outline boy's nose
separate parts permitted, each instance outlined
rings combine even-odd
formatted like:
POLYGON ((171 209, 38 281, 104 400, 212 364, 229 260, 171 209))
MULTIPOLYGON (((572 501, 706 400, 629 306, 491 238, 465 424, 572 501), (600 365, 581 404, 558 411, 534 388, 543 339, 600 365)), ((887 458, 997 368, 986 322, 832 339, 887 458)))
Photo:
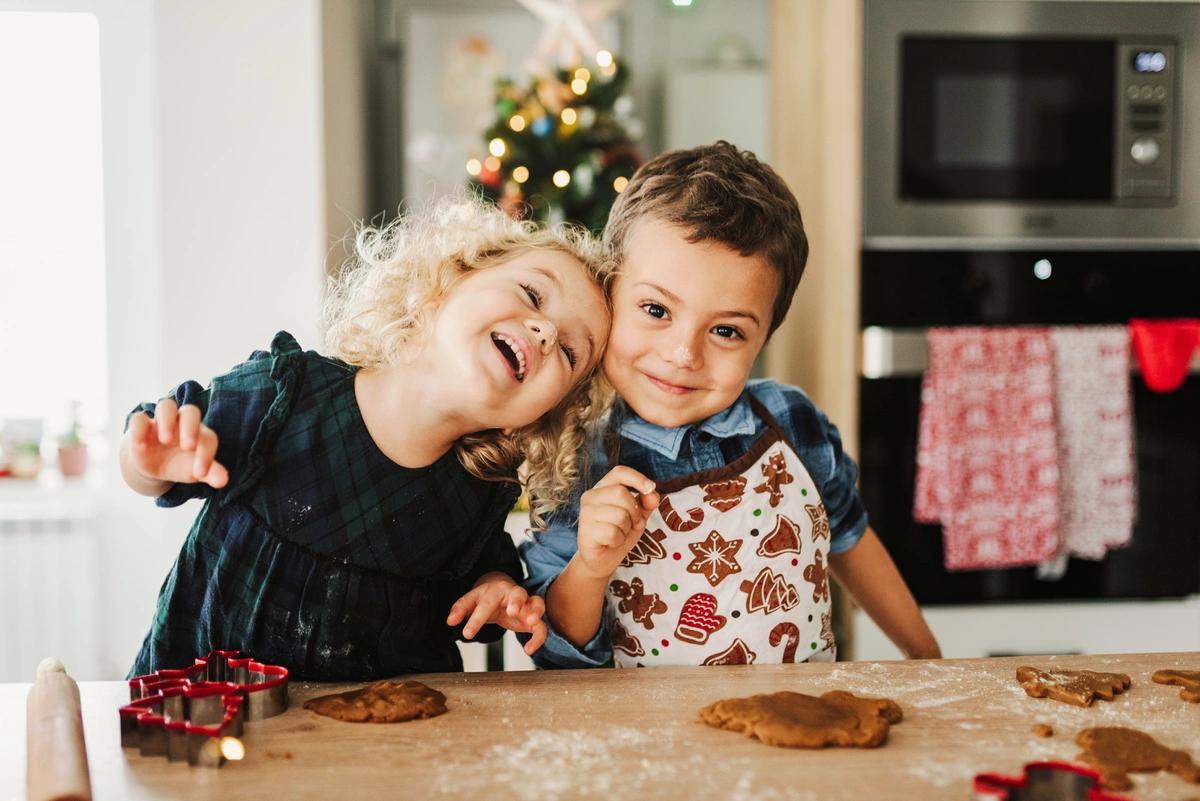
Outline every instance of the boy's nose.
POLYGON ((549 320, 535 319, 528 319, 523 323, 526 327, 535 337, 542 355, 548 355, 556 344, 557 338, 557 328, 549 320))

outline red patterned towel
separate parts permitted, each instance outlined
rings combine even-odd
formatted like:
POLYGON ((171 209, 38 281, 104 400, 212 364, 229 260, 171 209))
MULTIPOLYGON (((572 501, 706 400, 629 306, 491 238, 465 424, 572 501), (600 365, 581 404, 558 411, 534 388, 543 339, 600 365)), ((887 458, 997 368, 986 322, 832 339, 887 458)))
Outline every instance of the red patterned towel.
POLYGON ((1162 393, 1176 391, 1185 380, 1193 351, 1200 346, 1200 319, 1155 320, 1135 319, 1128 324, 1132 333, 1134 351, 1146 384, 1151 390, 1162 393))
POLYGON ((1136 511, 1134 441, 1130 377, 1129 330, 1123 326, 1054 328, 1051 333, 1055 363, 1055 381, 1059 442, 1061 547, 1068 555, 1097 560, 1103 558, 1109 548, 1125 546, 1131 538, 1136 511))
POLYGON ((921 522, 941 522, 944 531, 945 565, 948 570, 986 569, 1034 565, 1053 557, 1059 548, 1059 478, 1054 396, 1054 361, 1048 328, 937 328, 929 331, 929 366, 925 376, 919 432, 917 476, 914 516, 921 522))

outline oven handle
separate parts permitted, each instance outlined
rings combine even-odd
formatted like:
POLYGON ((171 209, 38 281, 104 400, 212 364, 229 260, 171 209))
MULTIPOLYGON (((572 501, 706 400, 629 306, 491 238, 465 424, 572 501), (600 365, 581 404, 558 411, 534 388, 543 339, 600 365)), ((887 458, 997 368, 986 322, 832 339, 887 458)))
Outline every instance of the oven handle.
MULTIPOLYGON (((920 376, 928 366, 926 328, 900 328, 866 327, 861 332, 860 373, 863 378, 872 379, 920 376)), ((1189 374, 1200 374, 1200 349, 1194 352, 1189 367, 1189 374)), ((1131 359, 1132 372, 1140 372, 1135 359, 1131 359)))

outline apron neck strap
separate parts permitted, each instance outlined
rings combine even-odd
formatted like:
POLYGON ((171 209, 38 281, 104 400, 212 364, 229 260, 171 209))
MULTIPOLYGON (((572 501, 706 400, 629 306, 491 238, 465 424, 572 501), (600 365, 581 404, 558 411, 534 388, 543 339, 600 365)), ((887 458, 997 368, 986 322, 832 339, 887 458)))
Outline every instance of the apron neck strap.
POLYGON ((747 392, 747 397, 752 411, 782 440, 786 442, 787 438, 784 433, 782 428, 774 417, 758 399, 751 392, 747 392))

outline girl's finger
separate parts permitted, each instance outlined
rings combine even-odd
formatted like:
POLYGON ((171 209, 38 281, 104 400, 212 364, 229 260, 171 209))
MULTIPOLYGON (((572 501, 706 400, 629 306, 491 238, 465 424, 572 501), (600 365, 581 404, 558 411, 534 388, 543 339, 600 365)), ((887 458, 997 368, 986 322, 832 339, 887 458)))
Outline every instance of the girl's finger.
POLYGON ((203 480, 207 475, 211 466, 214 462, 218 444, 217 434, 207 427, 201 427, 199 434, 194 445, 195 453, 193 464, 193 475, 196 480, 203 480))
POLYGON ((591 533, 591 543, 597 547, 610 548, 618 547, 625 543, 626 535, 626 529, 605 522, 596 522, 589 529, 591 533))
POLYGON ((174 400, 167 398, 161 400, 156 404, 154 418, 156 424, 159 442, 164 445, 173 444, 176 440, 177 417, 178 405, 174 400))
POLYGON ((543 619, 545 612, 545 606, 544 601, 541 596, 535 595, 529 597, 524 606, 522 618, 526 626, 532 627, 543 619))
POLYGON ((524 652, 531 657, 536 651, 542 647, 547 637, 548 631, 545 622, 539 622, 531 627, 531 636, 524 647, 524 652))
POLYGON ((498 604, 498 599, 485 595, 480 597, 475 607, 463 629, 463 636, 467 639, 473 638, 483 626, 492 618, 498 604))
POLYGON ((447 625, 454 626, 464 619, 467 614, 474 605, 476 592, 472 591, 460 598, 452 605, 446 621, 447 625))
POLYGON ((145 412, 138 412, 130 417, 128 429, 131 443, 139 449, 145 449, 149 443, 149 436, 154 428, 153 422, 145 412))
POLYGON ((186 451, 190 451, 196 448, 199 434, 201 427, 201 416, 199 407, 193 404, 187 404, 180 408, 177 413, 178 421, 178 433, 180 448, 186 451))
POLYGON ((207 472, 201 479, 201 480, 215 489, 221 489, 228 483, 229 475, 227 469, 218 462, 213 461, 210 466, 207 472))
POLYGON ((593 506, 588 509, 586 513, 589 519, 596 522, 607 523, 626 530, 642 519, 642 515, 632 504, 628 507, 621 505, 612 505, 608 504, 593 506))
POLYGON ((528 597, 526 592, 521 586, 514 586, 507 591, 506 600, 506 612, 509 617, 516 618, 520 612, 528 597))

